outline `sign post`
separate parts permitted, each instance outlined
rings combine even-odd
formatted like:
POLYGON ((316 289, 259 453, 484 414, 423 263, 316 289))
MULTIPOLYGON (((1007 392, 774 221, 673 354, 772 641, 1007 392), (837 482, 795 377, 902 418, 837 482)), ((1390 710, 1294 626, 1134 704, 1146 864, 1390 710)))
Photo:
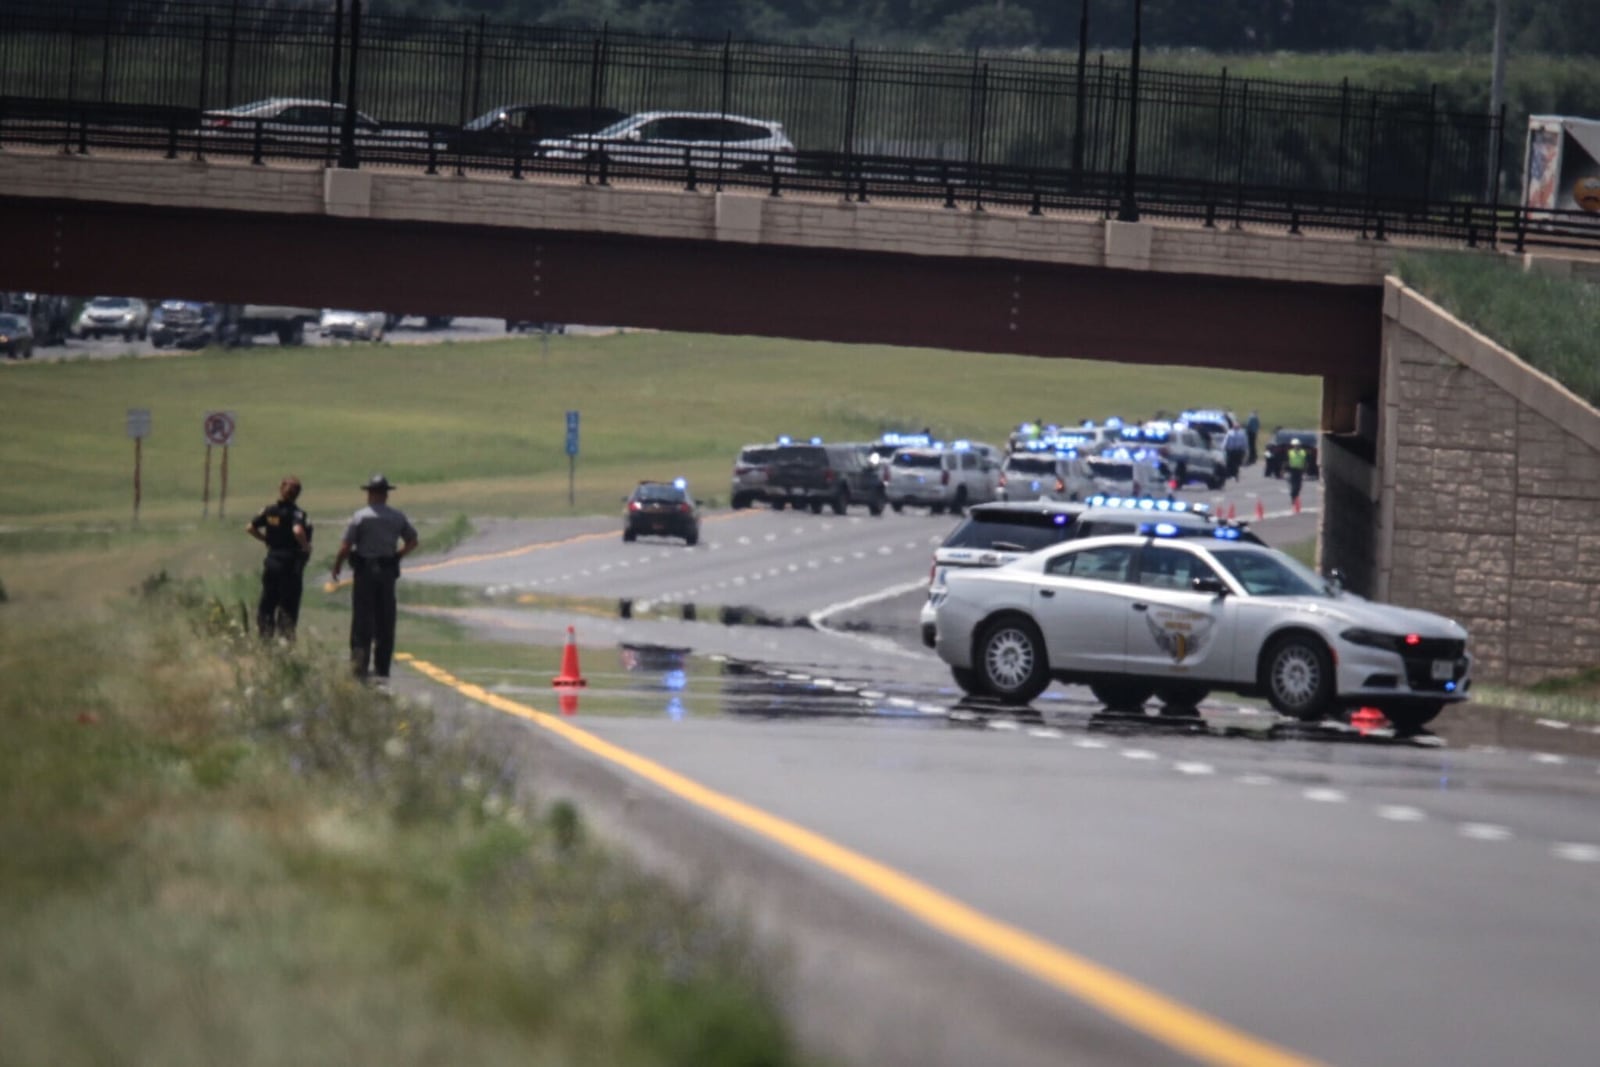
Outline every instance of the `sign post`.
POLYGON ((569 507, 575 506, 575 464, 579 449, 579 437, 580 413, 576 410, 568 410, 566 414, 566 452, 569 458, 569 507))
POLYGON ((133 523, 138 524, 142 493, 142 439, 151 433, 151 411, 145 408, 132 408, 127 410, 126 419, 126 435, 135 441, 135 462, 133 478, 133 523))
POLYGON ((213 445, 222 448, 220 477, 221 481, 219 495, 219 519, 224 519, 227 489, 229 448, 233 442, 236 428, 236 417, 232 411, 211 411, 206 413, 203 422, 203 434, 206 445, 206 465, 203 515, 209 514, 210 456, 213 445))

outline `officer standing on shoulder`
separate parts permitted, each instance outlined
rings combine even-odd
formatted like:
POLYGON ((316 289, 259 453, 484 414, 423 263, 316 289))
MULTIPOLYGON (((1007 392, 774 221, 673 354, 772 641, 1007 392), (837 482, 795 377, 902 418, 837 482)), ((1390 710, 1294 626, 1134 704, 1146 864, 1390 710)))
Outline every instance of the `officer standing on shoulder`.
POLYGON ((258 633, 264 639, 280 636, 290 640, 294 638, 302 596, 304 567, 310 558, 312 527, 307 515, 296 503, 302 487, 298 478, 292 475, 284 478, 280 484, 278 501, 262 510, 246 527, 246 532, 267 546, 257 618, 258 633))
POLYGON ((1245 425, 1247 436, 1247 456, 1246 465, 1253 466, 1258 460, 1258 437, 1261 424, 1257 410, 1252 410, 1247 419, 1245 425))
POLYGON ((1288 473, 1290 498, 1292 505, 1298 510, 1301 491, 1308 460, 1308 454, 1299 438, 1292 438, 1286 456, 1286 465, 1288 473))
POLYGON ((351 561, 353 578, 353 607, 351 629, 352 666, 357 677, 365 680, 371 676, 379 687, 387 688, 395 642, 396 614, 396 584, 400 575, 400 560, 417 548, 418 534, 404 513, 387 505, 388 493, 396 487, 381 474, 374 474, 361 488, 367 492, 367 505, 354 513, 341 542, 331 572, 336 583, 346 558, 351 561))
POLYGON ((1241 466, 1245 461, 1247 448, 1247 433, 1243 427, 1236 425, 1229 429, 1224 439, 1224 448, 1227 470, 1227 477, 1237 481, 1239 479, 1241 466))

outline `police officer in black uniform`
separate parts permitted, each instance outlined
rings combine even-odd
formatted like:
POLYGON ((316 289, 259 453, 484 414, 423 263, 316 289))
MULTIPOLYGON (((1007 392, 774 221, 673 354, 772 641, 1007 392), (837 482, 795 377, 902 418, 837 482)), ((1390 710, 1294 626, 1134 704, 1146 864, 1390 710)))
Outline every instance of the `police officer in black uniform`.
POLYGON ((280 482, 278 501, 262 510, 245 528, 248 533, 267 546, 257 618, 259 635, 264 638, 279 636, 292 640, 294 636, 302 597, 304 568, 310 557, 312 526, 306 513, 296 503, 302 487, 298 478, 291 475, 280 482))
POLYGON ((370 676, 381 689, 387 687, 395 641, 396 616, 396 584, 400 575, 400 560, 417 548, 419 536, 403 512, 387 505, 388 492, 395 488, 382 474, 374 474, 361 488, 367 492, 367 505, 354 513, 341 542, 332 569, 332 578, 337 583, 344 561, 351 560, 354 592, 351 631, 352 665, 356 676, 366 681, 370 676))

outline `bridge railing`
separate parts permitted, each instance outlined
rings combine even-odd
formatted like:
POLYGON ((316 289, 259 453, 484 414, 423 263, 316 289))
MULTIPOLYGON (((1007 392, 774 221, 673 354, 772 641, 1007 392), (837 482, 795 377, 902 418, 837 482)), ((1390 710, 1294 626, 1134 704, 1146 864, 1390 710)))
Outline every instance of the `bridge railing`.
POLYGON ((70 151, 124 150, 528 174, 597 172, 541 155, 534 140, 490 153, 463 150, 459 132, 470 119, 505 104, 545 104, 598 115, 660 110, 711 111, 781 121, 799 151, 774 168, 707 167, 704 158, 631 163, 610 152, 605 181, 740 185, 876 198, 928 199, 954 206, 1021 204, 1040 211, 1121 212, 1130 202, 1142 214, 1214 224, 1316 229, 1467 243, 1599 244, 1583 214, 1523 213, 1485 194, 1486 178, 1502 170, 1502 118, 1440 109, 1435 95, 1144 69, 1135 94, 1128 68, 1112 62, 981 54, 959 55, 656 37, 588 29, 369 14, 354 0, 317 9, 264 7, 232 0, 11 1, 0 8, 0 143, 57 144, 70 151), (381 121, 383 136, 356 128, 287 134, 279 128, 213 128, 202 113, 274 96, 346 104, 381 121), (1128 153, 1129 130, 1138 129, 1137 152, 1128 153))

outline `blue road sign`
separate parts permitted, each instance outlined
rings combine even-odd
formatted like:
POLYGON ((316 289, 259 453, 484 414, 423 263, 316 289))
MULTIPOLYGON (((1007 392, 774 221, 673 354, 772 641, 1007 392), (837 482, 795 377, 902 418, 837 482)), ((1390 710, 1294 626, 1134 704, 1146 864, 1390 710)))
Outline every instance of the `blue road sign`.
POLYGON ((575 456, 579 453, 579 410, 568 410, 566 414, 566 455, 575 456))

